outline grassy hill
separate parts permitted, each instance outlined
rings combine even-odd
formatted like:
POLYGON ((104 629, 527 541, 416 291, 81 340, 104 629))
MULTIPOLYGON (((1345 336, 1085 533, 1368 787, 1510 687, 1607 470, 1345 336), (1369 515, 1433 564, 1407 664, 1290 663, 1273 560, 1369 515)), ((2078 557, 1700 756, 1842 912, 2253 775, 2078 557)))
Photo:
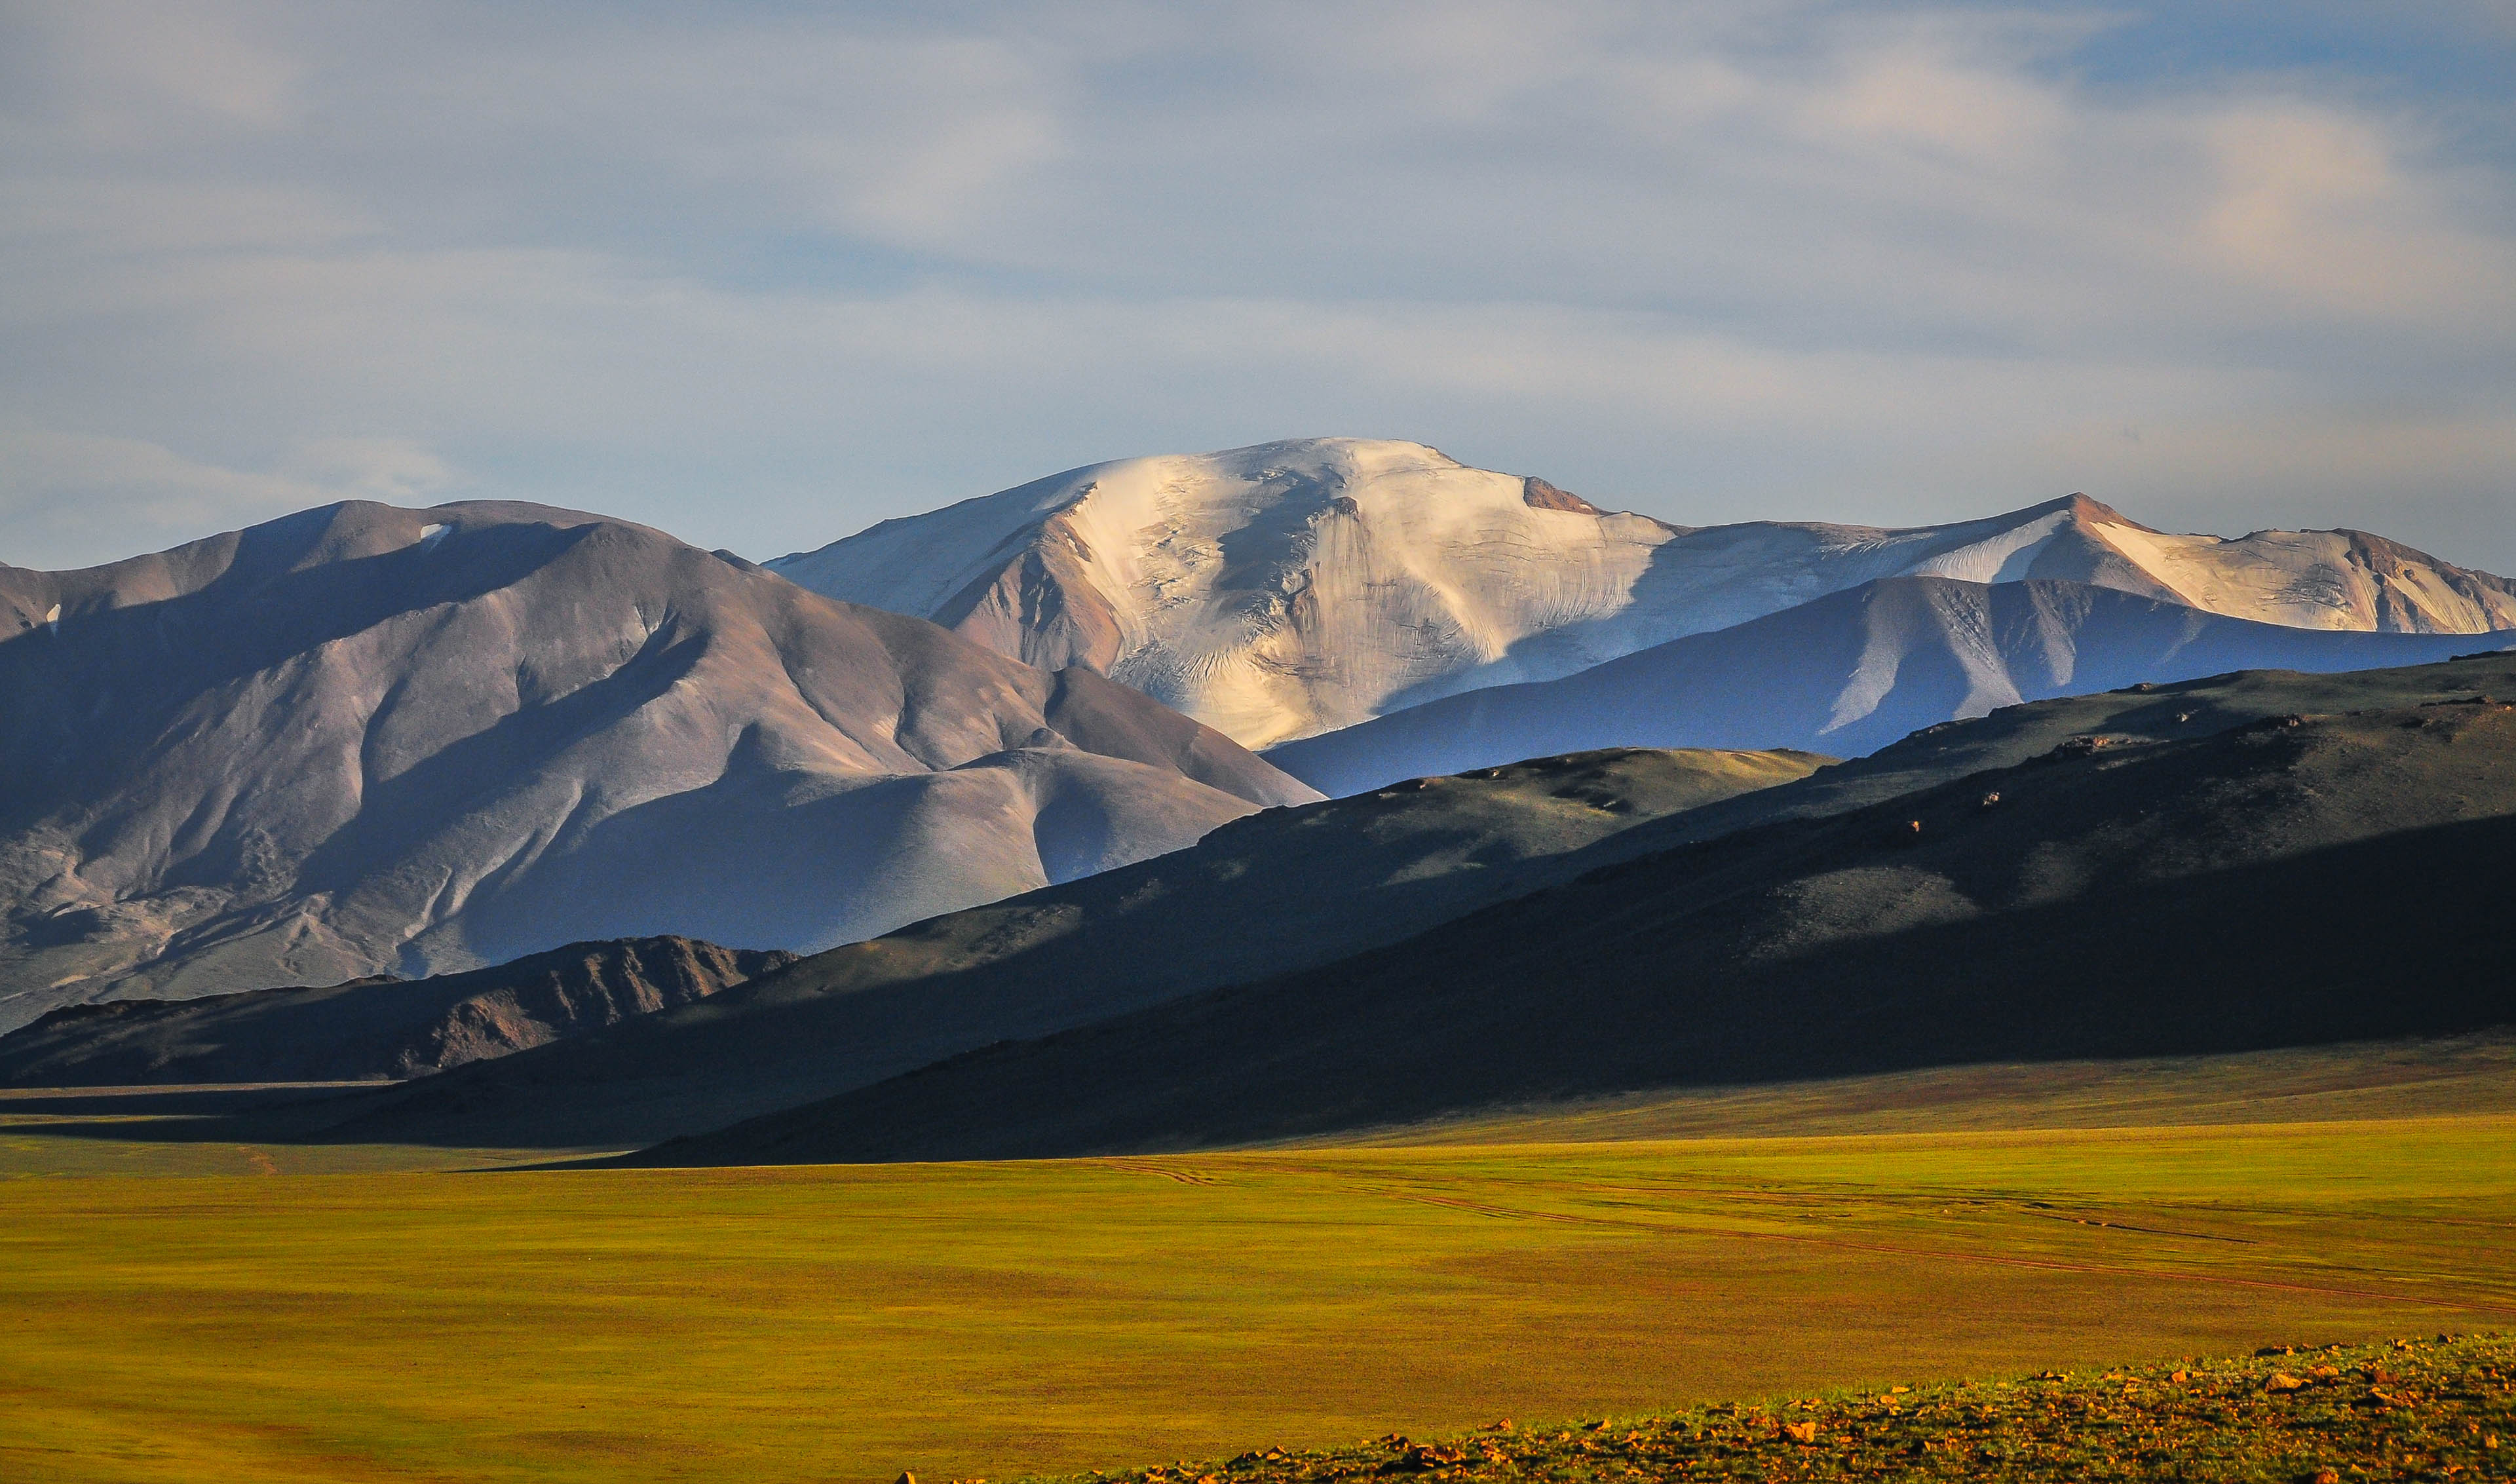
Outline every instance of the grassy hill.
POLYGON ((1782 821, 1622 863, 1335 965, 1184 998, 1050 1038, 983 1049, 880 1084, 639 1156, 658 1164, 1031 1156, 1223 1144, 1325 1133, 1506 1102, 2003 1061, 2157 1056, 2464 1032, 2516 1021, 2516 922, 2504 911, 2504 864, 2516 850, 2516 707, 2468 695, 2443 703, 2270 721, 2181 742, 2086 737, 2033 759, 1829 817, 1782 821))

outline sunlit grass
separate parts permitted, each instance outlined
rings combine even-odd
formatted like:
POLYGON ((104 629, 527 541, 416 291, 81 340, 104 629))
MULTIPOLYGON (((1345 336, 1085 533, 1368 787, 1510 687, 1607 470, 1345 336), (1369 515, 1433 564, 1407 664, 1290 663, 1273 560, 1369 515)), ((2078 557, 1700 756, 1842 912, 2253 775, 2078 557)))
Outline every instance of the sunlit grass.
POLYGON ((1044 1164, 701 1170, 26 1179, 0 1183, 0 1468, 7 1478, 889 1478, 905 1465, 945 1477, 1072 1469, 1464 1429, 1495 1416, 1643 1415, 1698 1401, 2147 1360, 2516 1321, 2516 1118, 2473 1116, 2313 1124, 1406 1149, 1294 1150, 1044 1164))

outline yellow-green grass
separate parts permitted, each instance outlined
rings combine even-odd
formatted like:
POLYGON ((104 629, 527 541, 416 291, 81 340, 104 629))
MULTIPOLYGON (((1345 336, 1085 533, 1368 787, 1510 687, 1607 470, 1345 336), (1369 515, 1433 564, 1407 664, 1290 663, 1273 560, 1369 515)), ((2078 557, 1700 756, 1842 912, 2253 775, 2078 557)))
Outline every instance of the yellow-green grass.
POLYGON ((1072 1470, 1467 1429, 1489 1419, 1656 1413, 1696 1402, 2239 1352, 2263 1342, 2350 1340, 2516 1324, 2516 1116, 2474 1114, 2349 1123, 1388 1149, 1314 1149, 1028 1164, 692 1170, 36 1178, 0 1182, 0 1479, 887 1479, 905 1466, 944 1477, 1072 1470))

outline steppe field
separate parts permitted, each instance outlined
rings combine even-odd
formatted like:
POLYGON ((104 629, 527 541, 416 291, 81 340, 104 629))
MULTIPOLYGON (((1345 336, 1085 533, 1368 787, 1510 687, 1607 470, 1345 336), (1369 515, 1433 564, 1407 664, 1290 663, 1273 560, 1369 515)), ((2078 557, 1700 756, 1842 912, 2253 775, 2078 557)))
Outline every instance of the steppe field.
POLYGON ((1598 1107, 1385 1134, 1367 1144, 1017 1164, 680 1170, 496 1170, 524 1153, 254 1144, 179 1101, 18 1093, 0 1110, 0 1479, 32 1480, 690 1479, 990 1479, 1467 1431, 1504 1416, 1531 1421, 2251 1353, 2256 1348, 2516 1329, 2516 1129, 2502 1046, 2484 1043, 2356 1079, 2347 1058, 2303 1053, 2125 1071, 1991 1071, 1598 1107))

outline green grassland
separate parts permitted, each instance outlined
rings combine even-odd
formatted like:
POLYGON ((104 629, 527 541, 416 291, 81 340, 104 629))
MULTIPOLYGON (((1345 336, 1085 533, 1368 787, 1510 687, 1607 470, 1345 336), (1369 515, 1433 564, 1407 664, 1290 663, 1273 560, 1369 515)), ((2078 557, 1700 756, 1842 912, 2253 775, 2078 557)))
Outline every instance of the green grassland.
MULTIPOLYGON (((1543 1123, 1524 1118, 1504 1143, 1313 1148, 1022 1164, 459 1173, 412 1166, 485 1160, 482 1151, 314 1149, 225 1139, 215 1120, 154 1144, 91 1113, 1 1113, 0 1238, 0 1476, 13 1480, 740 1479, 993 1477, 1464 1432, 1492 1419, 1656 1415, 1716 1400, 1780 1401, 1936 1380, 2067 1371, 2516 1324, 2516 1114, 2489 1107, 2461 1054, 2425 1115, 2314 1121, 1533 1142, 1543 1123), (366 1172, 256 1174, 362 1161, 366 1172)), ((1842 1086, 1810 1094, 1841 1117, 1842 1086)))

